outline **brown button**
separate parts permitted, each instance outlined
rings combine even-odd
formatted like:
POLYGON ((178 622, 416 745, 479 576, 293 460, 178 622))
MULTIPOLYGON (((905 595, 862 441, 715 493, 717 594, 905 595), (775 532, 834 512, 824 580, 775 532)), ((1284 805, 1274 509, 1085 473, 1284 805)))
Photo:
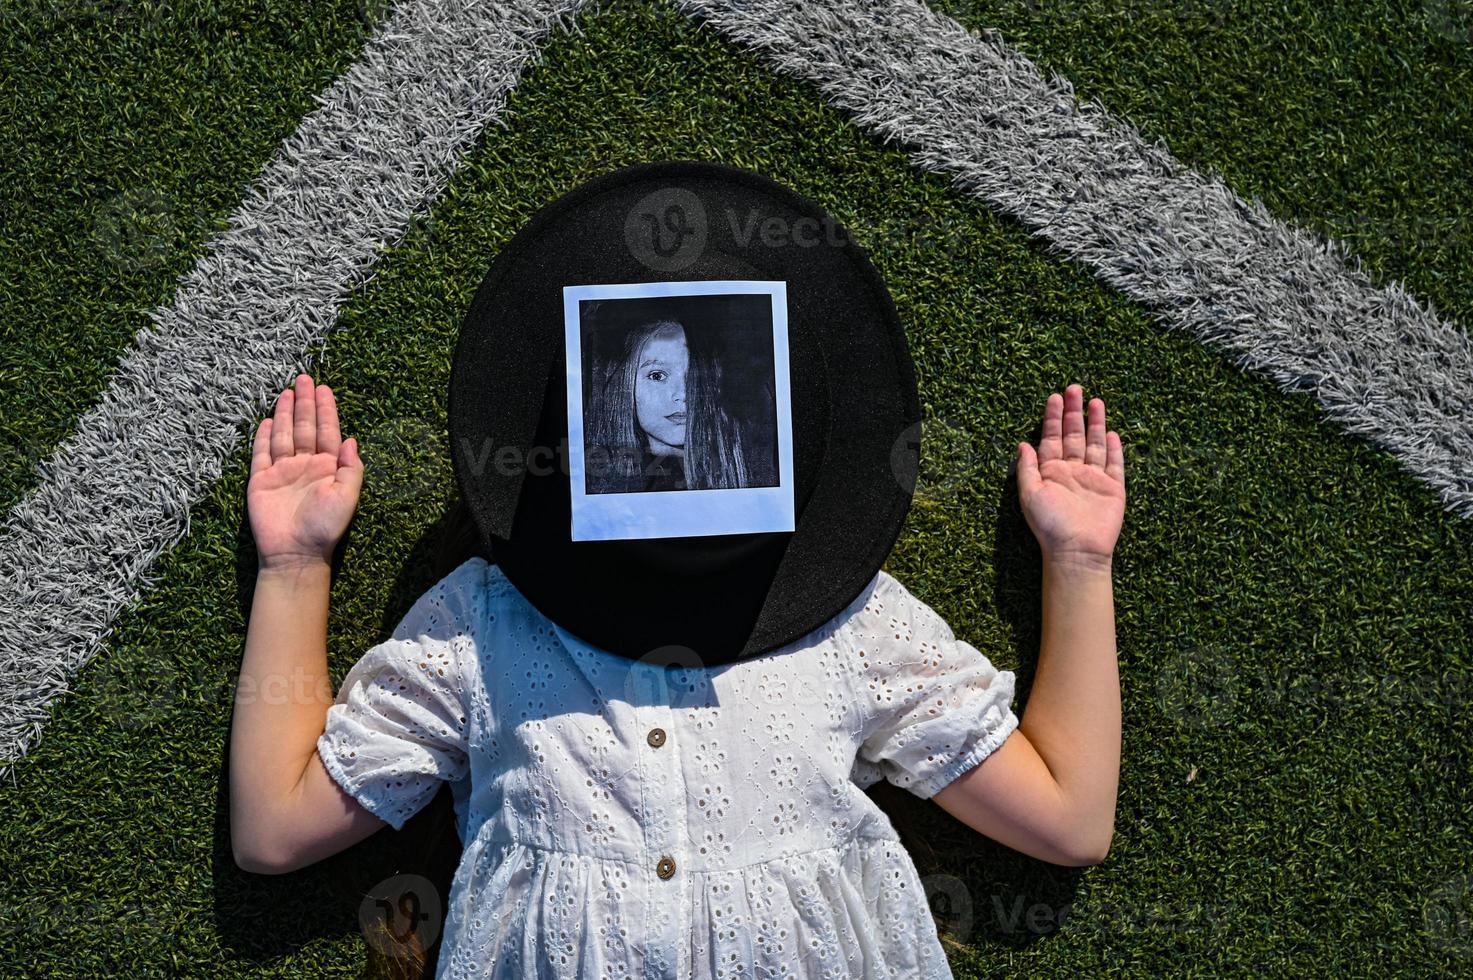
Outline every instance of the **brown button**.
POLYGON ((661 858, 656 867, 656 872, 661 879, 669 879, 675 872, 675 863, 673 859, 667 855, 661 858))
POLYGON ((652 747, 659 747, 664 744, 666 737, 665 732, 660 728, 654 728, 648 733, 647 740, 652 747))

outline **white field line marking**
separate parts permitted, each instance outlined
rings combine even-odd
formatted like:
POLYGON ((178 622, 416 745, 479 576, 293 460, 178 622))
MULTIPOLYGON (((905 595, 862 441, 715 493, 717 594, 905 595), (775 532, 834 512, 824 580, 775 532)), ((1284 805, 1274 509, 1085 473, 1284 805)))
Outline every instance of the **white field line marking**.
POLYGON ((904 146, 919 169, 948 175, 954 185, 1021 221, 1056 252, 1082 263, 1100 279, 1149 308, 1165 323, 1230 356, 1235 366, 1268 375, 1285 392, 1308 390, 1337 424, 1394 454, 1404 469, 1433 488, 1448 511, 1473 518, 1473 345, 1466 331, 1419 304, 1397 282, 1377 288, 1341 243, 1319 239, 1272 216, 1257 199, 1247 203, 1216 177, 1197 173, 1094 102, 1080 105, 1067 78, 1044 79, 1034 64, 990 31, 976 37, 955 21, 913 0, 674 0, 676 6, 758 55, 779 73, 807 81, 870 133, 904 146))
MULTIPOLYGON (((101 644, 117 614, 150 586, 153 560, 188 534, 188 508, 213 483, 332 324, 341 301, 370 273, 381 245, 398 242, 409 221, 438 195, 484 123, 499 119, 506 95, 556 27, 569 28, 587 0, 479 4, 466 0, 413 0, 397 6, 351 70, 328 89, 262 175, 223 232, 121 362, 100 404, 45 464, 42 483, 7 515, 0 541, 0 775, 7 773, 44 726, 48 705, 101 644)), ((1044 80, 1032 63, 991 35, 981 39, 914 0, 828 0, 795 4, 766 0, 675 0, 676 6, 753 50, 778 71, 809 81, 867 131, 908 146, 919 169, 949 174, 957 186, 1016 218, 1102 279, 1247 368, 1271 376, 1284 391, 1312 390, 1331 418, 1391 452, 1461 516, 1473 516, 1473 354, 1467 335, 1392 285, 1376 288, 1335 241, 1319 241, 1238 197, 1215 177, 1198 175, 1095 104, 1077 104, 1067 79, 1044 80)))
POLYGON ((577 29, 572 19, 588 0, 413 0, 395 6, 370 38, 359 60, 327 89, 250 188, 226 230, 208 242, 206 255, 180 280, 171 306, 149 312, 153 322, 122 357, 101 400, 45 463, 40 483, 7 514, 0 536, 0 775, 8 774, 46 724, 48 707, 99 648, 117 615, 155 582, 149 567, 189 533, 189 509, 218 478, 304 364, 305 353, 332 328, 340 305, 371 273, 382 247, 400 242, 411 219, 439 195, 486 122, 499 120, 508 94, 556 28, 577 29))

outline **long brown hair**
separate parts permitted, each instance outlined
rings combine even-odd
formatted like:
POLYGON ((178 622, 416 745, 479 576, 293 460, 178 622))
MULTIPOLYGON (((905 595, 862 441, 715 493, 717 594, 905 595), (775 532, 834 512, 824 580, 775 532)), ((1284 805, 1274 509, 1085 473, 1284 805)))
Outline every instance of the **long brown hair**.
POLYGON ((690 361, 685 378, 688 427, 683 456, 686 484, 689 489, 717 489, 749 486, 750 476, 738 424, 726 410, 721 401, 722 365, 712 352, 693 342, 693 336, 680 321, 664 318, 646 322, 626 334, 620 355, 605 366, 595 367, 584 452, 591 460, 597 450, 599 463, 589 471, 598 493, 645 489, 642 467, 649 440, 636 421, 636 386, 640 356, 645 346, 656 333, 674 327, 685 333, 690 361))
POLYGON ((410 930, 406 938, 398 937, 390 927, 386 918, 376 917, 372 926, 373 934, 366 937, 369 954, 365 977, 369 980, 426 980, 430 975, 428 969, 428 953, 419 930, 410 930))
MULTIPOLYGON (((401 857, 400 870, 417 872, 427 878, 440 896, 448 897, 462 851, 459 846, 452 795, 447 784, 401 833, 406 852, 401 857)), ((376 916, 366 930, 368 960, 364 975, 369 980, 429 980, 439 957, 449 953, 441 946, 436 947, 433 962, 421 929, 412 929, 402 936, 394 931, 388 916, 376 916)), ((475 555, 491 560, 464 498, 460 495, 442 520, 430 554, 432 581, 438 581, 475 555)))
MULTIPOLYGON (((464 854, 457 831, 453 795, 447 783, 407 825, 394 841, 393 854, 385 856, 388 862, 372 871, 374 877, 388 873, 396 875, 412 874, 428 883, 430 894, 437 896, 441 915, 448 913, 448 900, 455 873, 464 854)), ((429 980, 440 957, 448 954, 441 943, 446 922, 438 922, 434 942, 427 944, 425 924, 415 918, 427 896, 421 892, 416 903, 408 891, 398 896, 399 906, 396 910, 383 909, 362 923, 368 954, 364 976, 373 980, 429 980)))

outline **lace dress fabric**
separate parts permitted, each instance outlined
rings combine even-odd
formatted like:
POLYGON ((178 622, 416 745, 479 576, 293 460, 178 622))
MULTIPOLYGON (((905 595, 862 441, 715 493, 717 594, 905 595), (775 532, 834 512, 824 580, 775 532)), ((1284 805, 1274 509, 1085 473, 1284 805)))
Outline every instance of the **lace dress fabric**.
POLYGON ((661 666, 609 654, 568 633, 538 613, 495 566, 474 556, 421 596, 387 640, 366 651, 343 682, 316 747, 327 770, 346 792, 398 831, 448 780, 452 785, 464 851, 448 899, 437 979, 650 978, 729 980, 952 977, 917 871, 887 817, 862 790, 883 777, 924 800, 988 756, 1016 727, 1013 672, 1000 671, 884 570, 832 621, 780 650, 719 667, 661 666))

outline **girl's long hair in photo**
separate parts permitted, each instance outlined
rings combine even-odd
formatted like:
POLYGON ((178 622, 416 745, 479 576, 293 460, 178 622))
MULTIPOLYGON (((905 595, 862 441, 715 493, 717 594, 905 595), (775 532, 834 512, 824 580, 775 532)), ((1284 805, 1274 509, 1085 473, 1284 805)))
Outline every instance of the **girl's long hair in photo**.
POLYGON ((639 359, 646 344, 660 330, 675 326, 685 333, 689 360, 686 375, 686 405, 687 423, 683 462, 687 489, 721 489, 748 486, 751 478, 738 423, 721 404, 722 365, 710 350, 692 341, 692 333, 674 319, 656 319, 635 328, 626 335, 620 357, 595 368, 585 436, 585 457, 591 492, 641 491, 645 489, 644 455, 648 448, 648 436, 638 427, 635 396, 639 359))

